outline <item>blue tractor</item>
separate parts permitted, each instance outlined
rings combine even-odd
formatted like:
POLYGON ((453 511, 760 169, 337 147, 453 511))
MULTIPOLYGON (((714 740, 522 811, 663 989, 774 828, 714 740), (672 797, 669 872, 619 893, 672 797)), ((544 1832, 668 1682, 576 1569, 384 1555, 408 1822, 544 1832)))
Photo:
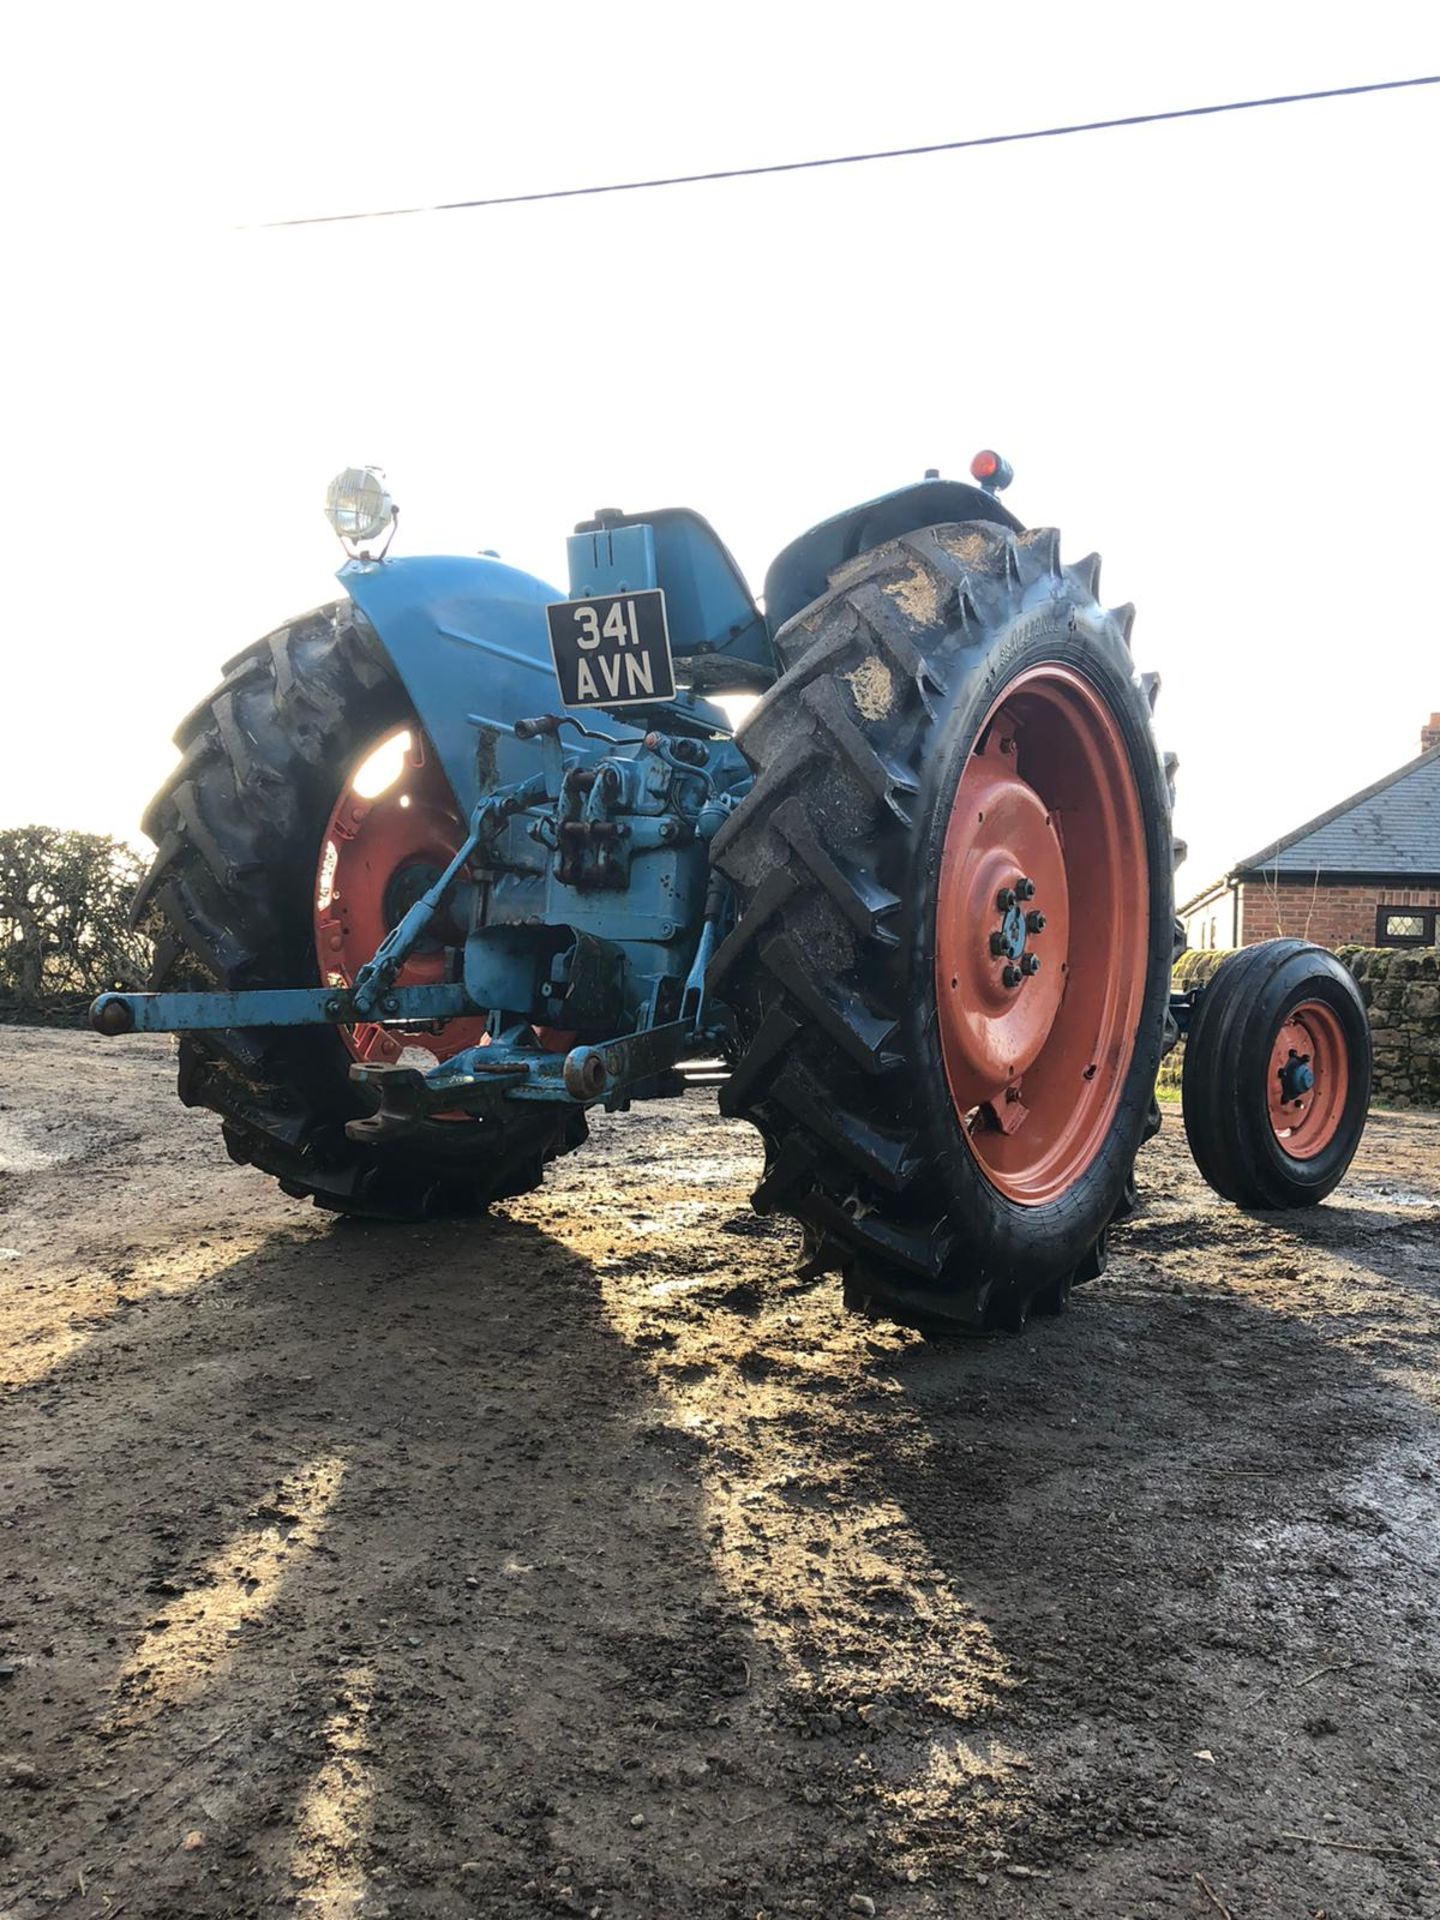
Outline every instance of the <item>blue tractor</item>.
POLYGON ((816 525, 777 555, 759 602, 709 524, 692 510, 599 511, 569 538, 567 593, 489 557, 388 558, 396 513, 376 469, 349 469, 331 485, 326 508, 347 549, 342 600, 293 621, 238 655, 175 735, 182 756, 144 818, 158 851, 135 908, 161 927, 154 993, 102 995, 91 1014, 99 1032, 179 1031, 179 1097, 219 1113, 229 1153, 325 1208, 383 1220, 472 1211, 536 1186, 548 1161, 583 1144, 589 1111, 680 1093, 698 1062, 720 1062, 720 1108, 757 1126, 766 1154, 754 1205, 798 1220, 810 1271, 841 1274, 847 1304, 930 1331, 1016 1327, 1103 1267, 1107 1226, 1132 1205, 1136 1151, 1158 1124, 1156 1069, 1193 1014, 1186 1064, 1187 1129, 1206 1178, 1242 1205, 1305 1206, 1335 1186, 1357 1145, 1369 1091, 1369 1030, 1348 975, 1320 949, 1278 940, 1228 961, 1197 1005, 1169 991, 1175 940, 1170 772, 1151 733, 1156 681, 1131 665, 1131 609, 1103 607, 1095 557, 1064 564, 1054 530, 1025 528, 998 498, 1010 469, 985 451, 962 484, 934 475, 816 525), (759 695, 738 734, 715 696, 759 695))

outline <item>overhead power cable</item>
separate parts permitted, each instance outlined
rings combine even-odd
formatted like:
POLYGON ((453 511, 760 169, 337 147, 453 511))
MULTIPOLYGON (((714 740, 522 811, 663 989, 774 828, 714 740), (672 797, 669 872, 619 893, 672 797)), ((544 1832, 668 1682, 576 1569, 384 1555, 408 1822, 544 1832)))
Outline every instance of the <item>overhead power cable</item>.
POLYGON ((744 179, 996 146, 1333 99, 1359 96, 1440 84, 1440 74, 1232 101, 882 150, 575 187, 481 197, 423 205, 385 208, 308 216, 258 223, 261 228, 283 228, 486 208, 744 179))

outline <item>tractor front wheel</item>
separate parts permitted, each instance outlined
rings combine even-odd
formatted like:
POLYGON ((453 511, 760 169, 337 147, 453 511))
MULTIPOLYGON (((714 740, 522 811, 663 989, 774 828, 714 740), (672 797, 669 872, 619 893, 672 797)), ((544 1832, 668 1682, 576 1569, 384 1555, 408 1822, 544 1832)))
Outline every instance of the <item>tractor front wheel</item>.
POLYGON ((814 1269, 840 1270, 852 1306, 930 1330, 1021 1326, 1031 1308, 1059 1309, 1073 1284, 1102 1269, 1106 1226, 1124 1204, 1138 1146, 1150 1130, 1155 1073, 1165 1045, 1173 930, 1171 820, 1164 771, 1151 734, 1149 698, 1128 654, 1129 609, 1108 613, 1095 601, 1098 561, 1062 568, 1056 534, 975 523, 932 528, 861 555, 777 640, 786 669, 740 735, 757 782, 714 843, 715 860, 739 894, 738 923, 715 957, 710 982, 735 1011, 739 1042, 722 1106, 755 1122, 768 1148, 756 1206, 787 1210, 804 1224, 814 1269))
POLYGON ((1185 1047, 1182 1087, 1184 1125, 1195 1162, 1211 1188, 1244 1208, 1285 1209, 1317 1205, 1338 1185, 1357 1149, 1367 1117, 1372 1075, 1372 1051, 1366 1010, 1352 976, 1328 950, 1294 939, 1275 939, 1227 956, 1199 996, 1185 1047))

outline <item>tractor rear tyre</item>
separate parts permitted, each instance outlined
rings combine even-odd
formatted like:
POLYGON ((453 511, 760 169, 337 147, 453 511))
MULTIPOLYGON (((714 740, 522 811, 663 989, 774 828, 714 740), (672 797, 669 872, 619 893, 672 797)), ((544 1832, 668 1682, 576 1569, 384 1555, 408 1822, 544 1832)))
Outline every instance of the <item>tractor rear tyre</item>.
POLYGON ((814 1271, 840 1271, 848 1305, 933 1332, 1019 1327, 1032 1309, 1059 1311, 1074 1284, 1103 1270, 1106 1226, 1124 1205, 1138 1146, 1152 1129, 1155 1073, 1167 1042, 1173 915, 1171 818, 1165 773, 1151 733, 1149 696, 1128 655, 1129 608, 1107 613, 1097 602, 1098 560, 1061 567, 1057 534, 974 523, 935 527, 874 549, 832 576, 830 589, 777 637, 784 671, 740 734, 757 782, 713 843, 715 862, 737 890, 738 919, 713 961, 709 983, 734 1009, 738 1040, 721 1107, 756 1123, 768 1156, 754 1204, 801 1220, 814 1271))
MULTIPOLYGON (((183 756, 147 811, 143 825, 158 850, 131 913, 156 912, 164 922, 155 985, 225 988, 298 987, 346 980, 460 844, 464 828, 382 648, 346 602, 307 614, 229 661, 220 687, 182 722, 174 737, 183 756), (365 799, 352 782, 379 745, 410 729, 404 779, 386 798, 365 799)), ((179 1091, 182 1102, 218 1112, 230 1156, 274 1175, 286 1193, 344 1213, 391 1220, 479 1210, 492 1200, 534 1188, 546 1161, 585 1139, 584 1115, 518 1105, 500 1121, 433 1119, 403 1138, 381 1143, 353 1143, 345 1126, 375 1106, 348 1078, 354 1059, 393 1060, 406 1037, 377 1029, 292 1028, 191 1033, 179 1041, 179 1091)), ((419 1038, 438 1057, 477 1040, 484 1025, 471 1020, 419 1038)), ((449 959, 438 946, 411 963, 419 979, 444 978, 449 959)))
POLYGON ((1186 1042, 1182 1078, 1183 1118, 1192 1154, 1207 1183, 1222 1196, 1246 1208, 1285 1209, 1317 1205, 1338 1185, 1357 1149, 1367 1117, 1372 1075, 1372 1050, 1366 1010, 1352 976, 1328 950, 1294 939, 1277 939, 1246 948, 1226 958, 1200 993, 1186 1042))

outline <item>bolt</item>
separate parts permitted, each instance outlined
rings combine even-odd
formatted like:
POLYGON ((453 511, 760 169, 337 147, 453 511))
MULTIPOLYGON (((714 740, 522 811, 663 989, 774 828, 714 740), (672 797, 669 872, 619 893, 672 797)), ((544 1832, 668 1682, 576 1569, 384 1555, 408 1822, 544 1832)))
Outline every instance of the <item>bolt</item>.
POLYGON ((333 996, 324 1003, 324 1012, 327 1018, 335 1019, 340 1016, 342 1009, 341 1001, 333 996))
POLYGON ((1027 900, 1034 897, 1036 890, 1034 882, 1024 876, 1017 881, 1016 894, 1020 900, 1027 900))
POLYGON ((1016 905, 1016 894, 1014 890, 1009 888, 1002 888, 997 895, 997 906, 1000 911, 1007 912, 1016 905))
POLYGON ((1026 914, 1026 928, 1031 933, 1038 933, 1044 930, 1046 923, 1046 918, 1042 911, 1033 910, 1026 914))
POLYGON ((1022 972, 1025 976, 1032 976, 1038 973, 1041 963, 1038 956, 1028 952, 1023 955, 1020 963, 1022 972))
POLYGON ((992 931, 989 937, 989 950, 992 957, 1001 957, 1006 951, 1006 943, 1004 935, 998 931, 992 931))
POLYGON ((1006 965, 1003 971, 1002 978, 1003 983, 1006 988, 1015 988, 1020 984, 1022 977, 1021 970, 1012 963, 1006 965))
POLYGON ((392 1015, 399 1011, 400 1005, 398 997, 392 994, 384 997, 382 1004, 383 1011, 392 1015))

